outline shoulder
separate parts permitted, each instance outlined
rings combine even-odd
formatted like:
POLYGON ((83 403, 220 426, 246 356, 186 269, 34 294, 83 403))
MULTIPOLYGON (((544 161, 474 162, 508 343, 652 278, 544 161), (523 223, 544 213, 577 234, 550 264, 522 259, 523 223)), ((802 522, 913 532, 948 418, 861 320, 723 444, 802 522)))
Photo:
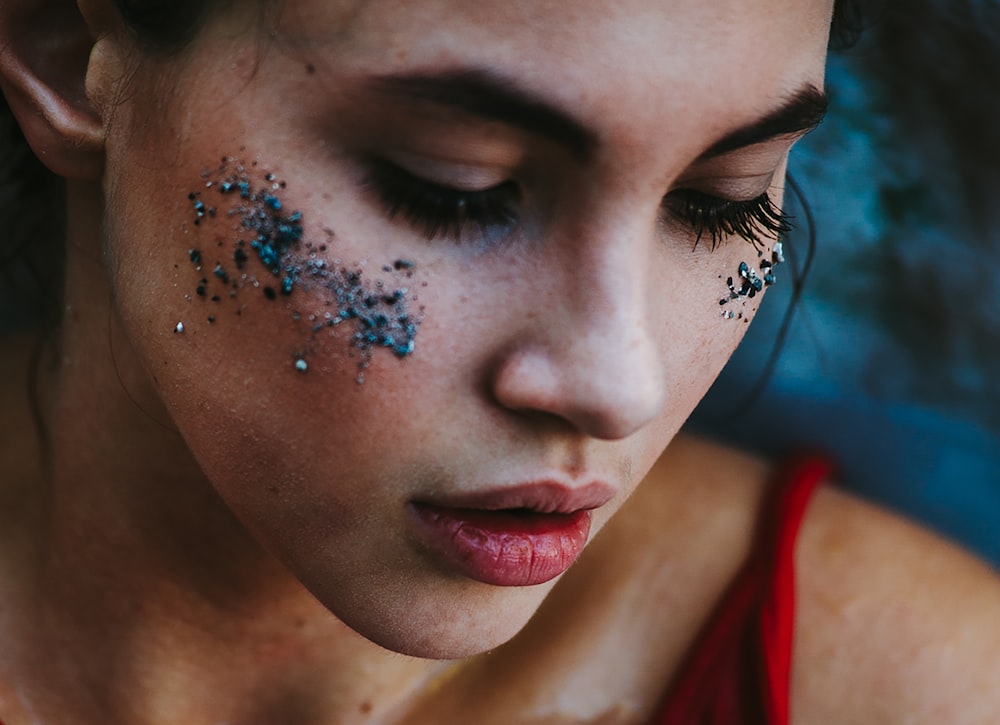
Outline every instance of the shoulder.
POLYGON ((811 505, 798 546, 798 606, 794 660, 792 713, 796 722, 820 723, 980 723, 990 721, 1000 709, 1000 583, 994 571, 957 547, 903 519, 827 486, 819 491, 811 505))
MULTIPOLYGON (((837 723, 936 725, 992 722, 1000 708, 1000 578, 994 570, 953 544, 909 521, 837 489, 832 481, 825 483, 810 502, 797 545, 797 615, 792 690, 792 722, 820 725, 837 723)), ((775 483, 779 469, 755 457, 709 442, 679 436, 655 466, 625 513, 630 531, 652 521, 659 532, 660 561, 675 561, 675 565, 643 577, 647 587, 665 577, 675 582, 684 571, 691 595, 673 611, 705 611, 718 597, 750 547, 768 488, 775 483)))

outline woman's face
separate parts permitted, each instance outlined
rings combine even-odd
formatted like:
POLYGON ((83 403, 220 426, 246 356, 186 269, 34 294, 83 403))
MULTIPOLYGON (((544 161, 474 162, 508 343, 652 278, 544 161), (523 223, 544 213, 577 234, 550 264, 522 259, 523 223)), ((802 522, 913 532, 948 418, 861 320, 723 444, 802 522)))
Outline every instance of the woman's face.
POLYGON ((494 647, 522 627, 560 574, 632 491, 696 404, 740 340, 773 271, 776 217, 788 147, 818 116, 830 2, 794 0, 547 2, 430 0, 410 3, 286 0, 279 15, 219 13, 179 57, 142 63, 119 102, 107 141, 108 246, 116 295, 125 326, 158 391, 207 477, 247 528, 344 622, 386 647, 418 655, 456 657, 494 647))

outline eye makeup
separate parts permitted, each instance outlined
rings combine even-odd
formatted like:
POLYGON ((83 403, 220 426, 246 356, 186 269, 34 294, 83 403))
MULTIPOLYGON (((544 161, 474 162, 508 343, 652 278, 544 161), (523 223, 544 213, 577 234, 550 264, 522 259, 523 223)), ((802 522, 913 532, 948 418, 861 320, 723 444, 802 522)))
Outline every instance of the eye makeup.
POLYGON ((758 250, 758 263, 756 268, 745 261, 740 262, 736 275, 726 278, 726 285, 728 289, 728 294, 719 300, 719 304, 723 309, 720 315, 725 319, 745 319, 744 312, 732 310, 731 303, 739 302, 743 306, 747 300, 752 300, 767 287, 776 282, 775 267, 784 262, 782 241, 776 241, 766 257, 763 250, 758 250))
MULTIPOLYGON (((203 173, 203 187, 187 195, 194 213, 193 224, 202 228, 201 238, 211 233, 203 228, 212 222, 216 240, 215 248, 190 248, 187 258, 200 275, 190 300, 219 305, 224 297, 238 302, 234 315, 241 316, 247 307, 244 295, 254 291, 271 303, 284 299, 292 321, 306 332, 303 344, 291 354, 291 368, 303 374, 311 369, 307 358, 325 349, 323 339, 342 338, 359 354, 358 381, 362 382, 375 350, 383 347, 402 360, 413 353, 421 314, 409 311, 416 298, 411 289, 416 263, 404 258, 385 263, 375 275, 366 274, 363 263, 350 265, 330 256, 333 231, 327 231, 327 240, 320 242, 306 238, 301 211, 287 211, 281 194, 287 185, 270 174, 227 157, 216 170, 203 173), (222 220, 234 220, 228 231, 215 229, 222 220)), ((210 325, 220 318, 214 312, 206 317, 210 325)))
MULTIPOLYGON (((500 242, 514 233, 524 212, 525 194, 517 182, 508 180, 486 188, 469 190, 431 180, 384 159, 366 159, 367 172, 363 186, 376 197, 389 220, 401 217, 416 231, 430 240, 449 239, 458 242, 478 239, 490 244, 500 242)), ((791 230, 790 220, 773 201, 768 191, 748 200, 731 199, 688 188, 680 188, 666 195, 662 203, 663 210, 677 220, 693 235, 695 248, 706 238, 712 250, 731 237, 742 238, 760 251, 768 240, 791 230)))
POLYGON ((459 241, 473 233, 483 240, 496 241, 510 234, 518 222, 517 205, 521 198, 517 185, 509 181, 481 190, 462 190, 423 179, 389 162, 374 159, 370 161, 365 186, 376 194, 389 218, 402 217, 417 231, 430 240, 441 238, 459 241))
POLYGON ((743 201, 726 199, 691 189, 678 189, 666 196, 663 204, 692 229, 695 235, 695 248, 705 238, 709 239, 711 249, 715 250, 726 238, 736 236, 750 243, 760 252, 766 239, 790 232, 791 228, 789 219, 774 203, 767 191, 753 199, 743 201))

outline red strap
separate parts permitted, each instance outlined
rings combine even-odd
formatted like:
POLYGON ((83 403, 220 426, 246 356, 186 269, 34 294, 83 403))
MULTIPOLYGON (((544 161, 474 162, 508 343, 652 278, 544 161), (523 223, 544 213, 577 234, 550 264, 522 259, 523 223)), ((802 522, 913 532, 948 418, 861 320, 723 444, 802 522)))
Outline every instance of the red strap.
POLYGON ((739 725, 744 724, 787 725, 792 646, 795 609, 795 543, 807 505, 817 486, 829 473, 829 462, 819 458, 806 458, 798 461, 786 471, 765 503, 760 517, 756 543, 750 557, 722 598, 686 659, 655 722, 661 725, 739 725))
POLYGON ((765 672, 767 722, 779 725, 787 725, 795 613, 795 546, 800 528, 807 506, 819 484, 829 475, 831 467, 828 460, 816 457, 802 460, 790 471, 787 485, 781 491, 767 523, 772 524, 763 530, 767 548, 772 554, 769 580, 772 586, 763 593, 760 615, 761 638, 765 672))

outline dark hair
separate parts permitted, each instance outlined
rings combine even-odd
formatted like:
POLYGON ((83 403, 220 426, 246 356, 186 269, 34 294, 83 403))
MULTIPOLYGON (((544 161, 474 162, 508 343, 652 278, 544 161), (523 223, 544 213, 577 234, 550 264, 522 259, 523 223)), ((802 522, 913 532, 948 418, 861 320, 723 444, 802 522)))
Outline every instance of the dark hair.
MULTIPOLYGON (((64 185, 61 179, 49 172, 30 149, 11 111, 4 95, 0 92, 0 214, 6 223, 0 239, 0 335, 9 330, 55 327, 61 318, 62 270, 64 235, 64 185)), ((126 29, 134 35, 135 44, 146 52, 165 54, 178 51, 192 40, 209 11, 218 9, 225 0, 113 0, 126 29)))
POLYGON ((135 34, 136 38, 145 49, 163 52, 175 51, 183 47, 194 38, 209 8, 215 9, 221 2, 209 0, 114 0, 115 5, 126 27, 135 34))
MULTIPOLYGON (((63 223, 62 182, 47 171, 28 148, 4 98, 0 93, 0 215, 8 221, 0 242, 0 334, 6 328, 57 324, 60 310, 63 223)), ((179 51, 193 39, 208 14, 219 10, 230 0, 113 0, 127 31, 133 34, 136 46, 145 52, 164 55, 179 51)), ((838 48, 853 44, 863 27, 859 0, 838 0, 835 7, 830 46, 838 48)))
POLYGON ((834 7, 830 36, 830 48, 835 51, 844 50, 855 45, 861 35, 865 25, 865 15, 862 11, 862 0, 836 0, 834 7))
POLYGON ((28 146, 2 94, 0 94, 0 213, 5 222, 0 242, 0 330, 55 325, 59 317, 63 254, 64 210, 62 182, 45 168, 28 146))

